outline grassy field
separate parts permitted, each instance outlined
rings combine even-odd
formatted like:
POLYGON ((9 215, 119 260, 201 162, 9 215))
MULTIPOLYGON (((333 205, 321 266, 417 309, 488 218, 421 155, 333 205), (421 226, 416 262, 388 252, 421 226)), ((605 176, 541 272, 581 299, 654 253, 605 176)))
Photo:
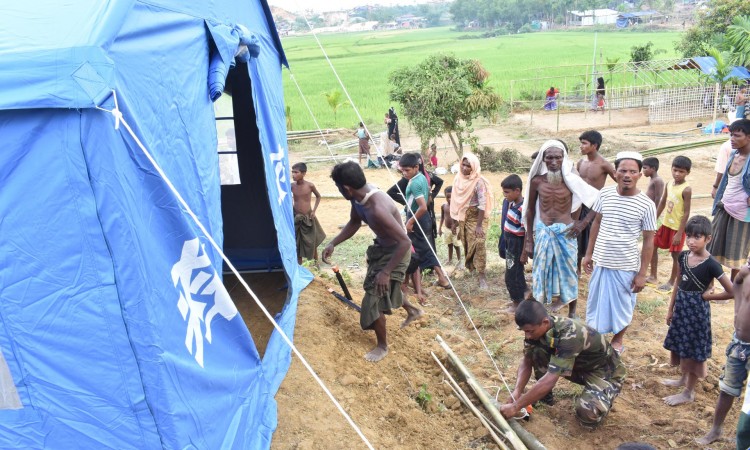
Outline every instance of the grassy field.
MULTIPOLYGON (((380 128, 384 114, 390 106, 388 76, 394 69, 418 63, 430 54, 448 52, 463 58, 479 59, 491 75, 491 83, 504 98, 509 98, 511 80, 568 73, 580 73, 582 68, 543 69, 558 66, 591 64, 593 56, 594 32, 547 32, 480 39, 461 39, 466 33, 455 32, 446 27, 409 31, 386 31, 345 34, 326 34, 317 36, 350 94, 356 107, 368 125, 380 128)), ((283 37, 282 42, 294 76, 316 117, 322 127, 357 127, 357 118, 352 107, 340 108, 335 119, 323 93, 341 87, 312 35, 283 37)), ((676 57, 672 44, 679 39, 679 32, 642 33, 623 31, 619 32, 601 32, 597 34, 597 55, 602 66, 606 59, 619 57, 621 62, 628 61, 632 45, 643 45, 650 41, 654 43, 654 50, 663 50, 656 59, 676 57)), ((314 123, 289 75, 286 70, 283 75, 286 105, 290 107, 293 130, 315 129, 314 123)))

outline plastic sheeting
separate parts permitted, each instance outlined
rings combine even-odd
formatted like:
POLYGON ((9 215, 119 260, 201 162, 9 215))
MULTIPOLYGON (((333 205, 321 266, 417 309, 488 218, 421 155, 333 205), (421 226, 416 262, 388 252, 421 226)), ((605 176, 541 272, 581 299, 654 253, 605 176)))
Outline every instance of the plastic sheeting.
POLYGON ((293 333, 297 295, 311 278, 296 262, 280 71, 284 59, 265 2, 209 1, 187 6, 175 1, 80 1, 61 4, 49 0, 13 6, 0 20, 0 60, 5 68, 0 73, 0 130, 5 144, 0 154, 0 235, 0 345, 10 376, 0 374, 4 381, 12 380, 22 408, 0 410, 0 448, 268 448, 276 422, 275 393, 290 364, 290 349, 273 333, 262 362, 246 326, 220 282, 221 260, 124 128, 114 129, 114 117, 93 107, 113 108, 113 90, 124 117, 216 241, 223 242, 215 124, 209 88, 210 44, 237 52, 241 37, 222 38, 206 29, 207 22, 230 30, 242 23, 256 39, 258 53, 248 61, 267 184, 272 216, 258 219, 275 222, 280 254, 289 282, 289 301, 277 319, 289 336, 293 333))

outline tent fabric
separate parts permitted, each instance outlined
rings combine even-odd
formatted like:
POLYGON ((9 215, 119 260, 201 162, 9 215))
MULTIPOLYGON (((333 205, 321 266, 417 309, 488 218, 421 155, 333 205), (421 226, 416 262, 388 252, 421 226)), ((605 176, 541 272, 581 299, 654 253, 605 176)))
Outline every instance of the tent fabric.
MULTIPOLYGON (((705 74, 710 75, 715 72, 716 60, 710 56, 704 56, 702 57, 693 57, 682 61, 670 69, 675 70, 698 69, 705 74)), ((735 66, 730 73, 725 79, 728 79, 733 77, 743 79, 750 79, 750 71, 746 68, 742 66, 735 66)))
POLYGON ((248 46, 248 68, 267 183, 256 192, 268 192, 271 216, 257 219, 275 223, 279 254, 289 282, 289 299, 277 319, 287 334, 292 337, 299 291, 310 281, 310 274, 296 264, 280 67, 285 61, 265 0, 237 4, 229 0, 184 3, 164 0, 85 0, 62 2, 15 3, 0 20, 0 59, 5 70, 0 71, 0 128, 5 144, 0 156, 0 235, 0 352, 9 370, 1 372, 3 390, 12 382, 22 407, 0 406, 0 448, 268 448, 277 422, 274 395, 290 364, 290 349, 273 332, 262 361, 249 332, 220 281, 222 261, 124 127, 115 130, 113 115, 94 107, 112 108, 116 102, 123 116, 217 243, 223 242, 216 132, 209 80, 212 49, 229 66, 242 44, 248 46))

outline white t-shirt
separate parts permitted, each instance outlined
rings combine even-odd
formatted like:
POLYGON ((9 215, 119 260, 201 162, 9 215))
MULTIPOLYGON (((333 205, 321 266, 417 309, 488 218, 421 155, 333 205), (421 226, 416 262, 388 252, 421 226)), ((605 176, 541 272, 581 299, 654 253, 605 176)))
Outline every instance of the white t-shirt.
POLYGON ((622 196, 617 191, 617 186, 610 186, 602 189, 592 208, 595 212, 603 214, 593 253, 593 261, 599 266, 615 270, 640 271, 640 252, 638 240, 643 231, 656 231, 656 210, 653 201, 642 192, 632 196, 622 196))
POLYGON ((722 144, 717 155, 715 167, 715 172, 723 174, 724 173, 729 160, 729 156, 732 150, 731 143, 731 139, 722 144))

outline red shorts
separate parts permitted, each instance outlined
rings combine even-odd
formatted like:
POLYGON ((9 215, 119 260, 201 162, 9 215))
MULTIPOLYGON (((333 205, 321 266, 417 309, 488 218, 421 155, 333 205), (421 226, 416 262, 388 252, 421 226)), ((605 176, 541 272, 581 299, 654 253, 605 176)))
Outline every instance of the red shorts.
POLYGON ((654 244, 656 248, 665 249, 669 249, 670 252, 681 252, 683 249, 686 237, 685 233, 682 234, 679 246, 673 246, 672 243, 677 231, 662 225, 658 230, 655 235, 654 240, 654 244))

